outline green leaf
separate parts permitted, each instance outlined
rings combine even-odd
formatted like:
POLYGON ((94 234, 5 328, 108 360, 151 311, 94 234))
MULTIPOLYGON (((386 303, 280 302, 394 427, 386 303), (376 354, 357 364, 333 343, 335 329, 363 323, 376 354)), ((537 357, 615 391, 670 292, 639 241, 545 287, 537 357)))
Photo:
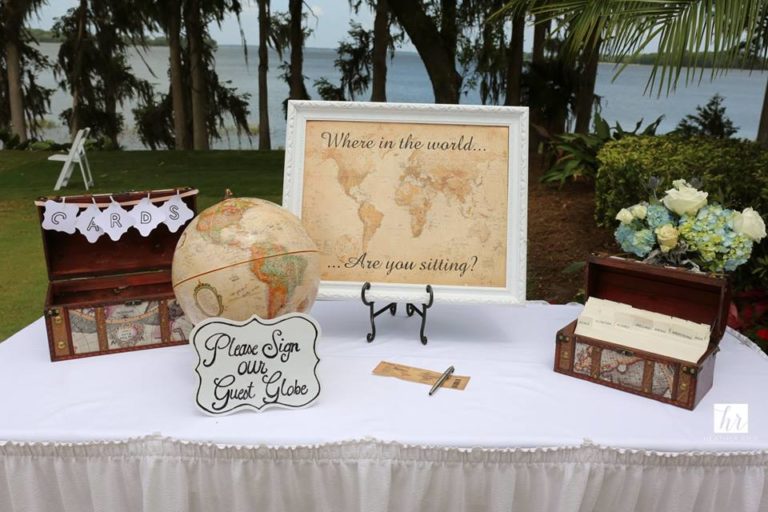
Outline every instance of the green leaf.
POLYGON ((608 123, 596 112, 594 124, 595 126, 595 131, 598 137, 603 140, 607 140, 611 138, 610 127, 608 123))
POLYGON ((564 274, 569 275, 579 273, 583 271, 586 266, 586 261, 577 261, 571 263, 564 268, 561 272, 564 274))

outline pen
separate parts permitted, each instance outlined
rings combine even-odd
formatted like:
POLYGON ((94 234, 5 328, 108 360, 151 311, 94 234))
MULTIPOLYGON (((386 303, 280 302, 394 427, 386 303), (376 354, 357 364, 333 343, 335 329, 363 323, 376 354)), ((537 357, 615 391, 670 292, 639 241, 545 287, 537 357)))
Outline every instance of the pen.
POLYGON ((449 366, 437 380, 430 390, 429 392, 429 396, 432 396, 435 392, 451 375, 454 371, 454 366, 449 366))

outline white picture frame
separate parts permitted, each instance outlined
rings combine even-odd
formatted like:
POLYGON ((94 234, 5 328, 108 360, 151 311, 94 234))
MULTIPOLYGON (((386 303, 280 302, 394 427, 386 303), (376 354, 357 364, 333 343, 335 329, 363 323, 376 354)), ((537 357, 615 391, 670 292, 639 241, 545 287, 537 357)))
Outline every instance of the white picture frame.
MULTIPOLYGON (((301 218, 303 214, 305 177, 308 171, 304 166, 307 149, 307 123, 316 121, 347 123, 392 123, 386 127, 397 130, 399 124, 409 127, 416 125, 454 125, 472 127, 504 127, 508 136, 506 151, 507 159, 507 188, 505 274, 503 282, 496 286, 473 286, 416 282, 378 282, 374 279, 330 280, 323 278, 317 299, 333 300, 360 299, 362 286, 368 280, 372 286, 366 293, 369 300, 421 303, 429 302, 425 284, 431 284, 434 291, 434 302, 442 303, 524 304, 526 297, 528 158, 528 109, 523 107, 422 104, 303 101, 289 101, 288 108, 283 193, 283 206, 301 218)), ((322 241, 315 240, 320 247, 322 241)))

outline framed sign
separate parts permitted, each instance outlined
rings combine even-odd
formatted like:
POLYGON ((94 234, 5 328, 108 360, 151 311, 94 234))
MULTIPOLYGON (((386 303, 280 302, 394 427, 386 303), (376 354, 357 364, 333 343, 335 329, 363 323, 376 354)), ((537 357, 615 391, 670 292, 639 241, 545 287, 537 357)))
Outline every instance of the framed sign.
POLYGON ((377 300, 426 302, 425 284, 433 285, 435 302, 523 303, 526 289, 528 110, 522 107, 295 101, 289 101, 283 197, 283 206, 299 216, 321 253, 320 299, 359 298, 363 282, 373 283, 367 295, 377 300))

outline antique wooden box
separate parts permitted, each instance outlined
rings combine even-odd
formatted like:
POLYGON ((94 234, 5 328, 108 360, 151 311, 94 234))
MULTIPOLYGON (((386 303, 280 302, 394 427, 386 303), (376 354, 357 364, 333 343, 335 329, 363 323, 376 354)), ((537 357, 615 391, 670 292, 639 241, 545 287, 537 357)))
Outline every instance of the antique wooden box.
POLYGON ((730 300, 730 288, 727 280, 721 277, 674 268, 646 264, 621 258, 592 256, 588 262, 586 272, 586 295, 630 305, 637 308, 710 325, 711 333, 708 347, 697 363, 693 364, 652 353, 629 349, 606 340, 601 340, 575 335, 577 320, 570 323, 556 334, 555 371, 692 410, 712 386, 715 361, 718 345, 725 331, 730 300))
MULTIPOLYGON (((185 226, 172 233, 165 224, 160 224, 145 237, 132 227, 116 242, 104 235, 91 244, 79 231, 72 234, 42 229, 42 236, 49 281, 44 311, 51 357, 53 361, 158 347, 185 344, 192 326, 176 303, 171 283, 171 266, 174 249, 185 226)), ((158 207, 178 192, 187 206, 195 211, 197 190, 180 189, 105 195, 67 196, 66 202, 84 208, 94 202, 107 207, 112 198, 126 209, 148 195, 158 207)), ((42 223, 44 211, 43 202, 47 199, 60 200, 58 196, 36 201, 42 223)))

